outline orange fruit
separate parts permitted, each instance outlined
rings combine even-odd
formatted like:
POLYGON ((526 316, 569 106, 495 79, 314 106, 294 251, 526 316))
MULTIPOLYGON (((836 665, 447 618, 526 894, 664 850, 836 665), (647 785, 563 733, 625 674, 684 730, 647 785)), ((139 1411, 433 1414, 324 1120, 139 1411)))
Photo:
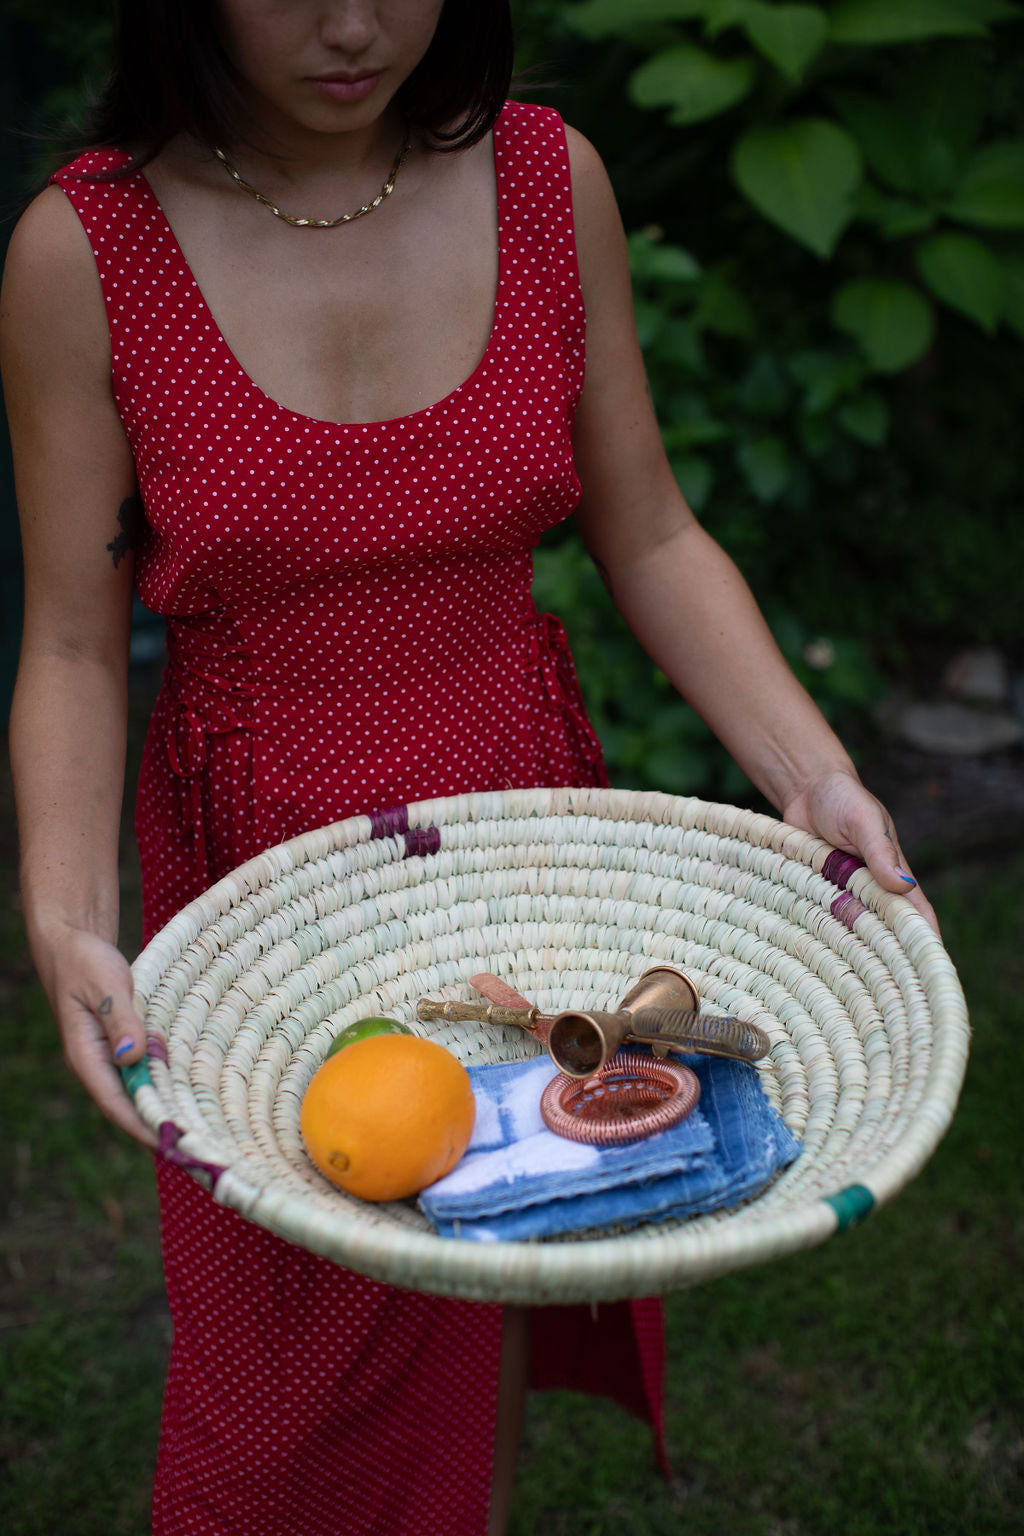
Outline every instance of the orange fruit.
POLYGON ((300 1106, 300 1129, 310 1158, 326 1177, 349 1193, 370 1201, 397 1200, 413 1195, 451 1170, 467 1148, 475 1118, 475 1104, 468 1072, 449 1051, 437 1043, 414 1035, 382 1033, 356 1041, 326 1059, 311 1080, 300 1106))

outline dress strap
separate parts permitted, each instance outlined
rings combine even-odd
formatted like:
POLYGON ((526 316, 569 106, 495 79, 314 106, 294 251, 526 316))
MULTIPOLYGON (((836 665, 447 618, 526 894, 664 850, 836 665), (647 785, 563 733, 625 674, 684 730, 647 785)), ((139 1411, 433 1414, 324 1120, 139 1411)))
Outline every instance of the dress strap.
POLYGON ((495 126, 495 154, 497 171, 502 263, 507 263, 513 280, 504 286, 506 300, 542 327, 553 326, 563 340, 570 410, 574 411, 583 384, 586 320, 577 258, 569 158, 564 121, 553 108, 507 102, 495 126))
POLYGON ((188 340, 188 361, 194 370, 198 349, 209 352, 211 326, 198 311, 194 279, 162 210, 142 171, 110 175, 130 165, 132 157, 119 149, 89 150, 50 178, 67 195, 87 234, 96 263, 110 334, 115 401, 131 442, 137 418, 153 411, 150 393, 155 378, 174 388, 174 370, 187 360, 175 355, 188 340))

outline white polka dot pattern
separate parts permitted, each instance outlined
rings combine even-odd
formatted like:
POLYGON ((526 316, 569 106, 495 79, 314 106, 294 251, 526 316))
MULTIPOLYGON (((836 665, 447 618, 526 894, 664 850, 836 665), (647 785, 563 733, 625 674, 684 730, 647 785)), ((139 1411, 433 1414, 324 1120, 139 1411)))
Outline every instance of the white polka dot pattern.
POLYGON ((404 1536, 481 1536, 486 1527, 500 1342, 500 1307, 435 1299, 373 1282, 291 1246, 216 1205, 205 1191, 177 1168, 159 1166, 170 1304, 175 1323, 153 1509, 154 1536, 404 1536))
MULTIPOLYGON (((477 369, 446 398, 407 417, 363 426, 318 421, 275 404, 244 372, 222 337, 143 174, 92 183, 79 176, 127 163, 117 151, 88 153, 56 177, 83 221, 95 254, 110 324, 116 400, 134 453, 149 528, 137 559, 137 589, 148 607, 167 616, 169 665, 150 727, 137 803, 147 939, 188 900, 259 849, 320 824, 431 796, 505 787, 607 783, 560 624, 531 602, 532 545, 576 505, 571 429, 583 377, 585 323, 576 262, 567 151, 560 118, 548 109, 508 105, 494 130, 501 261, 492 336, 477 369)), ((223 1209, 178 1169, 160 1166, 165 1265, 175 1326, 154 1505, 154 1536, 470 1536, 485 1530, 500 1333, 499 1309, 414 1295, 370 1282, 287 1244, 223 1209)))
POLYGON ((227 347, 143 174, 107 183, 83 182, 77 174, 126 163, 117 151, 93 152, 57 176, 92 240, 110 322, 116 399, 135 455, 148 526, 137 563, 138 592, 150 609, 167 615, 171 668, 150 736, 140 789, 138 826, 149 929, 161 925, 183 902, 260 849, 318 824, 437 794, 542 784, 606 782, 560 626, 538 616, 530 594, 533 546, 543 531, 569 515, 579 496, 570 431, 583 378, 585 321, 577 271, 565 129, 551 110, 510 104, 495 127, 500 264, 493 331, 481 362, 461 386, 432 406, 397 420, 347 426, 316 420, 277 405, 251 381, 227 347))

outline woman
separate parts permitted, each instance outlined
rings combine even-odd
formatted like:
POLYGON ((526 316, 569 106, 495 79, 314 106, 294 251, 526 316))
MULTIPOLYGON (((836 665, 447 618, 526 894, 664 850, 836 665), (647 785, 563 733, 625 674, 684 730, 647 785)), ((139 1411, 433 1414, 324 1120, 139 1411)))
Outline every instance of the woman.
MULTIPOLYGON (((603 769, 557 621, 538 617, 529 595, 532 544, 575 508, 585 542, 640 640, 784 817, 863 857, 882 885, 911 895, 927 915, 884 810, 861 785, 846 753, 784 665, 738 572, 685 508, 662 452, 636 344, 623 236, 606 176, 593 149, 545 109, 503 106, 511 57, 506 0, 154 0, 124 6, 118 63, 87 153, 30 206, 12 238, 3 294, 3 363, 25 545, 27 624, 11 726, 29 939, 73 1069, 112 1121, 151 1146, 115 1071, 143 1053, 128 965, 117 951, 117 831, 122 791, 131 588, 167 617, 169 664, 148 736, 137 805, 147 937, 210 882, 264 846, 340 817, 438 794, 520 785, 603 782, 603 769)), ((165 1257, 174 1328, 154 1508, 155 1533, 473 1533, 503 1529, 524 1379, 524 1315, 478 1306, 397 1293, 292 1248, 216 1206, 182 1173, 159 1166, 165 1257)), ((631 1322, 658 1328, 657 1314, 637 1308, 631 1322)), ((653 1383, 657 1349, 640 1351, 653 1383)))

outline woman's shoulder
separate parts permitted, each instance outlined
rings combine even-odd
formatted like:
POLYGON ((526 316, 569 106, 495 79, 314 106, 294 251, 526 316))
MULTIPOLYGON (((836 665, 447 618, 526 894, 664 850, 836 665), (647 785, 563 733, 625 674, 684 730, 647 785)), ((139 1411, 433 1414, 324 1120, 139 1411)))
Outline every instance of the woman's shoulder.
POLYGON ((75 185, 108 185, 111 174, 122 171, 132 163, 133 157, 128 150, 112 147, 97 147, 84 150, 63 165, 50 176, 50 183, 66 188, 75 185))
POLYGON ((68 346, 80 341, 91 349, 98 347, 110 351, 96 265, 85 229, 60 187, 52 185, 39 192, 19 218, 11 236, 4 265, 2 319, 6 339, 24 325, 31 334, 41 339, 49 331, 61 335, 68 346))
POLYGON ((36 195, 21 214, 11 235, 4 271, 18 270, 22 264, 32 268, 42 282, 64 282, 92 262, 91 250, 79 218, 60 186, 52 182, 36 195))
POLYGON ((540 135, 546 138, 564 139, 573 176, 589 178, 607 179, 601 157, 591 142, 578 130, 563 119, 557 109, 539 104, 507 101, 498 120, 502 131, 524 137, 540 135))

